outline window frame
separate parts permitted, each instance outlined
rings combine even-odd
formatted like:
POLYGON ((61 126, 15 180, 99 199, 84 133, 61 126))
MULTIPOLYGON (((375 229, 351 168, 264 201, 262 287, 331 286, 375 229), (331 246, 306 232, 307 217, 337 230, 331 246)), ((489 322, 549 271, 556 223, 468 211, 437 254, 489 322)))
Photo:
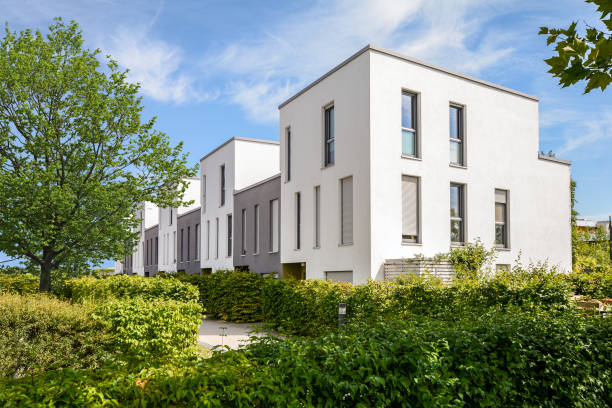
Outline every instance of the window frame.
POLYGON ((323 168, 329 167, 335 164, 336 149, 335 148, 335 105, 333 101, 323 107, 323 168), (328 120, 328 112, 332 112, 331 120, 328 120), (331 153, 333 149, 333 157, 331 157, 331 153))
POLYGON ((420 159, 421 157, 420 123, 420 93, 416 91, 404 88, 402 88, 400 95, 400 108, 401 148, 401 155, 403 158, 416 159, 420 159), (412 99, 412 109, 411 113, 413 128, 403 127, 403 95, 409 95, 412 99), (414 154, 405 153, 403 147, 403 134, 405 131, 413 134, 414 138, 414 154))
POLYGON ((285 128, 286 156, 286 167, 285 182, 287 182, 291 181, 291 153, 292 155, 291 146, 292 137, 291 132, 291 128, 292 127, 288 126, 285 128))
POLYGON ((339 246, 348 246, 354 244, 354 222, 355 218, 354 209, 354 178, 352 174, 348 176, 344 177, 339 180, 339 191, 340 195, 339 199, 340 227, 340 235, 339 246), (343 211, 344 205, 344 180, 349 180, 347 179, 351 179, 351 220, 352 224, 350 241, 344 242, 343 229, 344 231, 344 215, 343 211))
POLYGON ((422 242, 422 221, 421 216, 422 212, 421 205, 422 205, 421 198, 421 178, 422 177, 408 174, 402 174, 400 179, 402 183, 400 187, 403 195, 403 186, 404 178, 411 178, 416 179, 416 187, 417 193, 416 208, 417 232, 416 239, 412 240, 404 238, 403 229, 404 216, 403 211, 403 200, 401 204, 402 214, 402 245, 420 245, 422 242))
POLYGON ((510 249, 509 217, 509 190, 505 189, 494 188, 494 223, 495 227, 494 232, 494 247, 497 249, 510 249), (496 218, 496 208, 498 203, 500 204, 504 204, 504 222, 498 222, 496 218), (498 244, 497 239, 497 225, 503 225, 504 229, 503 239, 503 243, 498 244), (504 192, 505 196, 505 203, 501 203, 497 201, 497 192, 504 192))
POLYGON ((280 250, 280 202, 278 198, 276 198, 269 201, 269 239, 269 253, 278 253, 280 250), (278 247, 275 249, 274 242, 274 235, 276 231, 277 243, 278 247), (274 210, 274 203, 276 202, 277 214, 275 218, 274 210), (275 226, 275 219, 276 217, 276 229, 275 226))
POLYGON ((207 185, 207 178, 205 174, 203 174, 202 177, 202 204, 201 202, 202 211, 203 215, 206 211, 206 197, 207 189, 206 191, 207 185))
POLYGON ((466 106, 463 104, 453 102, 449 102, 449 165, 456 167, 467 167, 466 148, 466 106), (451 132, 450 123, 450 110, 454 108, 459 110, 457 130, 459 134, 460 138, 454 138, 450 137, 451 132), (454 143, 458 144, 461 154, 461 163, 457 163, 452 161, 450 155, 450 146, 454 143))
POLYGON ((260 224, 260 207, 259 203, 254 205, 253 226, 253 236, 254 240, 253 245, 253 251, 254 255, 259 254, 260 250, 259 245, 260 247, 259 233, 260 227, 259 222, 260 224))
MULTIPOLYGON (((461 246, 465 244, 467 234, 466 221, 466 184, 462 183, 454 182, 450 182, 450 188, 458 186, 458 194, 459 216, 454 216, 450 215, 450 210, 449 213, 450 221, 449 225, 450 229, 449 228, 450 241, 452 246, 461 246), (460 241, 453 241, 452 234, 452 221, 460 221, 460 241)), ((450 204, 450 189, 449 190, 449 211, 451 207, 450 204)))
POLYGON ((295 192, 295 224, 296 228, 295 233, 295 250, 301 250, 301 224, 302 220, 301 207, 301 192, 295 192))
POLYGON ((247 251, 246 236, 247 230, 246 232, 247 226, 247 210, 248 209, 245 208, 241 209, 241 221, 240 219, 241 225, 241 256, 245 256, 247 251))
POLYGON ((320 236, 321 214, 321 193, 320 185, 314 186, 313 197, 313 207, 314 205, 313 212, 314 210, 313 218, 314 224, 313 239, 314 243, 313 248, 317 249, 321 247, 320 244, 320 236))
POLYGON ((226 215, 227 227, 227 241, 226 239, 227 248, 226 253, 228 258, 233 256, 233 218, 231 213, 230 213, 226 215))
POLYGON ((226 176, 225 172, 226 168, 224 163, 220 167, 220 207, 224 207, 226 200, 225 201, 226 186, 226 176))

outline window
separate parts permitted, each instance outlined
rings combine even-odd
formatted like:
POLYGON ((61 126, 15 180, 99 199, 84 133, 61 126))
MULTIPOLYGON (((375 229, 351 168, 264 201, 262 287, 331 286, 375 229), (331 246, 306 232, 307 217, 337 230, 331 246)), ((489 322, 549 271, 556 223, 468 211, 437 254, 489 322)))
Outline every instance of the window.
POLYGON ((286 181, 290 181, 291 179, 291 131, 290 127, 287 127, 286 132, 286 181))
POLYGON ((148 266, 149 262, 149 240, 147 240, 145 241, 146 245, 146 251, 145 262, 145 266, 148 266))
POLYGON ((464 242, 464 199, 464 185, 456 184, 450 184, 450 227, 451 243, 457 244, 464 242))
POLYGON ((345 245, 353 243, 353 181, 352 177, 348 177, 341 180, 341 244, 345 245))
POLYGON ((206 222, 206 244, 207 242, 206 249, 206 259, 209 260, 210 258, 210 222, 208 219, 206 222))
POLYGON ((325 109, 324 114, 324 140, 325 144, 324 151, 324 166, 328 166, 334 164, 335 160, 335 151, 334 146, 335 142, 334 117, 334 107, 333 105, 325 109))
POLYGON ((225 165, 221 165, 220 168, 220 206, 223 206, 225 203, 225 192, 226 188, 225 183, 225 165))
POLYGON ((419 180, 417 177, 402 175, 402 241, 406 243, 419 243, 419 209, 420 205, 419 190, 419 180))
POLYGON ((180 262, 184 262, 184 229, 181 229, 180 234, 180 262))
POLYGON ((187 229, 187 260, 189 263, 190 259, 190 235, 191 237, 190 230, 190 226, 188 226, 187 229))
POLYGON ((274 253, 279 251, 279 215, 280 217, 279 208, 279 199, 275 199, 270 201, 270 252, 274 253))
POLYGON ((295 248, 297 249, 301 249, 301 193, 297 192, 295 195, 296 223, 296 235, 295 248))
POLYGON ((495 244, 497 247, 506 248, 508 247, 507 208, 507 191, 505 190, 495 189, 495 244))
POLYGON ((408 156, 417 157, 418 148, 417 143, 417 95, 409 92, 402 92, 401 122, 402 140, 402 154, 408 156))
POLYGON ((170 208, 169 213, 169 225, 172 225, 173 221, 173 208, 170 208))
POLYGON ((254 237, 254 254, 258 254, 259 252, 259 205, 255 205, 254 208, 254 219, 253 223, 254 237))
POLYGON ((194 260, 198 260, 200 257, 199 258, 200 251, 199 244, 201 240, 200 239, 200 235, 201 233, 200 228, 200 224, 196 224, 195 227, 195 255, 194 260))
POLYGON ((246 209, 242 209, 241 212, 241 255, 246 255, 246 215, 246 209))
POLYGON ((227 255, 228 257, 232 256, 232 215, 228 213, 227 218, 227 255))
POLYGON ((215 252, 215 259, 218 259, 219 253, 219 219, 218 217, 215 219, 216 223, 216 231, 215 235, 216 239, 215 252))
POLYGON ((454 105, 450 105, 449 111, 450 117, 449 123, 450 125, 450 163, 453 164, 463 166, 464 164, 463 143, 464 139, 463 112, 463 107, 454 105))
POLYGON ((315 249, 320 247, 320 186, 316 186, 314 189, 314 245, 315 249))
POLYGON ((177 260, 176 255, 177 242, 176 231, 174 231, 173 234, 172 254, 173 256, 173 263, 176 263, 177 260))
POLYGON ((201 205, 202 209, 202 213, 205 213, 206 211, 206 192, 207 186, 206 181, 206 175, 203 175, 202 178, 202 201, 201 205))
POLYGON ((159 264, 158 263, 158 237, 155 237, 155 265, 159 264))

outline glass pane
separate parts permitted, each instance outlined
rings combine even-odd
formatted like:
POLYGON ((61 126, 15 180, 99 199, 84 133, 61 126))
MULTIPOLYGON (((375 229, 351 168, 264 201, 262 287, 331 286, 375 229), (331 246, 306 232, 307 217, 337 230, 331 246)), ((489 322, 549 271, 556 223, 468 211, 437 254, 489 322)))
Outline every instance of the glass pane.
POLYGON ((462 236, 462 221, 458 220, 451 220, 450 224, 451 242, 461 242, 463 241, 462 236))
POLYGON ((449 113, 450 134, 450 138, 457 139, 462 139, 461 130, 460 128, 461 124, 461 113, 462 109, 458 107, 450 106, 449 113))
POLYGON ((504 223, 505 221, 506 215, 505 217, 506 208, 505 204, 501 203, 496 203, 495 206, 495 221, 504 223))
POLYGON ((461 165, 463 165, 462 154, 462 143, 457 142, 453 141, 450 141, 450 162, 454 164, 461 165))
POLYGON ((333 106, 329 108, 330 114, 330 139, 333 139, 335 136, 335 129, 334 131, 335 125, 334 112, 334 108, 333 106))
POLYGON ((450 185, 450 213, 451 217, 461 217, 461 207, 460 186, 456 185, 450 185))
POLYGON ((496 224, 495 229, 495 244, 497 245, 501 245, 505 246, 506 242, 505 241, 505 225, 503 224, 496 224))
POLYGON ((413 121, 415 115, 413 115, 414 110, 416 107, 414 103, 416 99, 414 95, 405 93, 402 93, 402 127, 408 128, 415 129, 413 121))
POLYGON ((407 130, 402 130, 402 153, 406 155, 416 156, 416 152, 415 133, 407 130))
POLYGON ((334 158, 335 153, 334 150, 334 146, 335 142, 333 141, 328 143, 328 164, 333 164, 334 162, 335 156, 334 158))

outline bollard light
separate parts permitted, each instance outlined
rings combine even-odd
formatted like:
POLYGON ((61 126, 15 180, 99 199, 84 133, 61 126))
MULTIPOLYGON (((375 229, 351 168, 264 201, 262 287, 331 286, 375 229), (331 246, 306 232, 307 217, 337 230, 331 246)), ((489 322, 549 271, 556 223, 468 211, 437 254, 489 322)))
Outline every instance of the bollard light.
POLYGON ((339 303, 338 312, 338 323, 340 327, 344 326, 346 322, 346 303, 339 303))

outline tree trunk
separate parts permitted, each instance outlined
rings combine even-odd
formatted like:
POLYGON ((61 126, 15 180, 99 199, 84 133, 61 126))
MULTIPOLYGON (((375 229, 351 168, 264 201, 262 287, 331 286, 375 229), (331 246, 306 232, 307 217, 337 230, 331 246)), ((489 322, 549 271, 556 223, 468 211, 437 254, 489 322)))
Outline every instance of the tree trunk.
POLYGON ((49 292, 50 290, 51 273, 52 265, 50 260, 44 259, 41 265, 40 281, 39 290, 41 292, 49 292))

